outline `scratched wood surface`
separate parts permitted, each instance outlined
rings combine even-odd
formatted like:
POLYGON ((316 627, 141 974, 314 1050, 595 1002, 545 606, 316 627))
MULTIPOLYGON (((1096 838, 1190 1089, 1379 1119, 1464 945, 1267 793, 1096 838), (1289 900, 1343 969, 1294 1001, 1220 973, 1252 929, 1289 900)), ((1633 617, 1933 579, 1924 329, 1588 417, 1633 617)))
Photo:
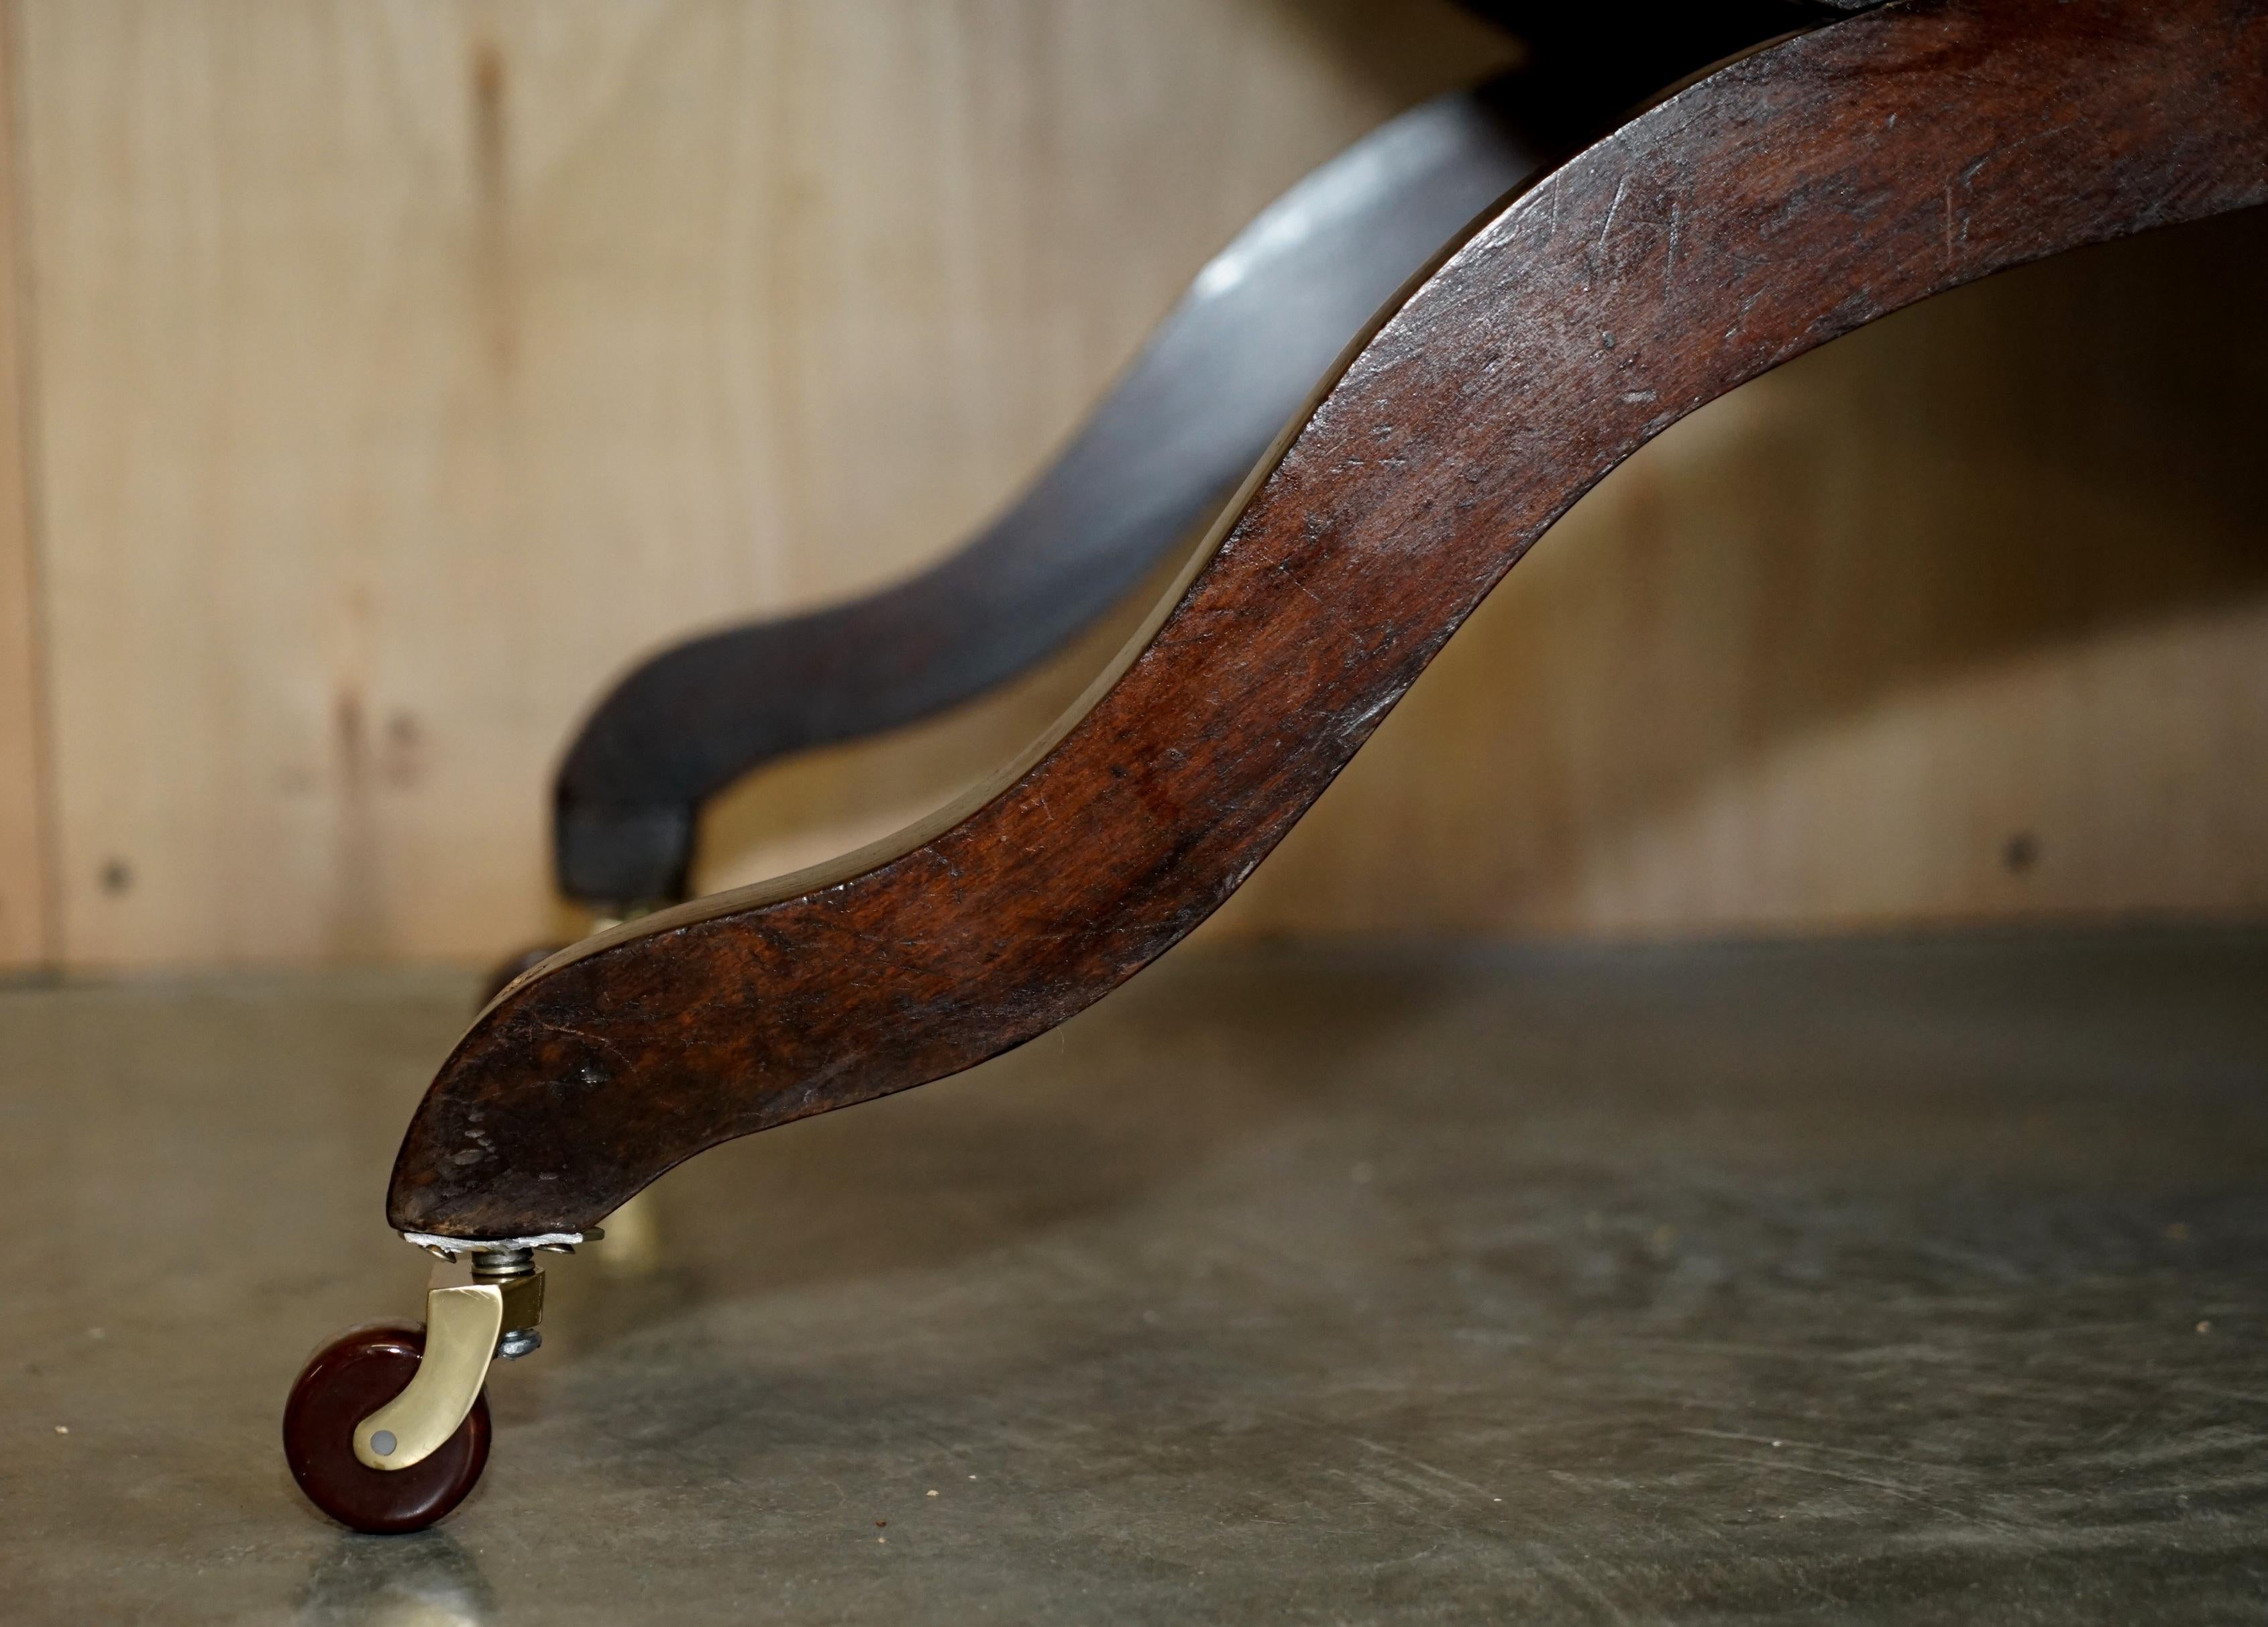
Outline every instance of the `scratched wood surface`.
MULTIPOLYGON (((1376 120, 1482 65, 1485 44, 1449 9, 1250 0, 932 6, 814 0, 483 4, 19 0, 12 19, 33 412, 0 453, 33 447, 44 666, 8 659, 8 628, 33 621, 0 519, 0 816, 53 803, 61 952, 78 966, 484 955, 554 930, 541 849, 548 769, 586 697, 632 654, 686 628, 857 591, 932 556, 1013 489, 1213 248, 1278 189, 1376 120), (8 755, 39 680, 55 719, 48 780, 8 755)), ((2268 728, 2258 484, 2239 431, 2268 372, 2268 328, 2237 295, 2264 234, 2236 222, 2029 272, 1892 320, 1702 414, 1587 500, 1467 632, 1215 930, 1665 931, 2268 904, 2268 728)), ((792 764, 737 791, 711 820, 704 882, 725 886, 821 858, 908 821, 1015 752, 1108 657, 1108 629, 1012 692, 928 728, 792 764)), ((37 867, 21 812, 0 828, 0 939, 37 867)))

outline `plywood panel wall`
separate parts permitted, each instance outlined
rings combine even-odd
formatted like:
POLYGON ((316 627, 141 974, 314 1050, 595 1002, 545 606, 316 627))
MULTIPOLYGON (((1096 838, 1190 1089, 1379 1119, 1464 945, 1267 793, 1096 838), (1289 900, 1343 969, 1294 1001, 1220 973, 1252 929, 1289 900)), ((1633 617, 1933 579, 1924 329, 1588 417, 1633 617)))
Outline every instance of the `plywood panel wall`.
MULTIPOLYGON (((638 652, 693 628, 855 593, 933 557, 1027 476, 1210 253, 1282 187, 1382 117, 1488 63, 1501 48, 1447 6, 1334 0, 17 0, 17 203, 24 230, 40 664, 11 680, 0 628, 0 714, 44 684, 60 950, 77 966, 480 956, 560 928, 544 878, 544 788, 558 747, 597 686, 638 652)), ((1488 607, 1225 919, 1224 931, 1685 931, 2133 909, 2267 907, 2259 478, 2252 454, 2268 342, 2243 294, 2264 235, 2248 222, 2044 267, 1896 320, 1712 408, 1589 497, 1488 607), (2200 285, 2239 307, 2225 328, 2200 285)), ((703 880, 722 886, 820 858, 904 822, 1005 759, 1108 655, 1108 628, 1025 683, 933 725, 791 764, 736 791, 711 820, 703 880)))
POLYGON ((1274 194, 1365 129, 1502 48, 1451 10, 1162 0, 941 4, 913 0, 28 0, 22 7, 25 194, 33 231, 64 943, 80 964, 470 954, 548 929, 543 786, 559 743, 602 679, 656 641, 724 617, 806 606, 902 572, 974 524, 1037 460, 1205 258, 1274 194))

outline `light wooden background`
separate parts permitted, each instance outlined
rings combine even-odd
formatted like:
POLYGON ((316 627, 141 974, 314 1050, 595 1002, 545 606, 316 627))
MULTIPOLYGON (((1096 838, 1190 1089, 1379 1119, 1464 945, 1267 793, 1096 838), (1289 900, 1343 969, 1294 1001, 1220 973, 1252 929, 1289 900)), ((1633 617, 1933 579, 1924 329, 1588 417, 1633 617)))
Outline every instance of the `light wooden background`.
MULTIPOLYGON (((560 929, 542 851, 548 772, 580 708, 636 653, 694 627, 856 593, 940 552, 1030 473, 1209 254, 1283 186, 1381 118, 1488 65, 1501 48, 1445 6, 1312 0, 18 0, 5 7, 8 155, 0 274, 0 961, 72 968, 480 956, 560 929)), ((2268 228, 2249 218, 2081 255, 1947 298, 1832 348, 1698 415, 1588 497, 1483 612, 1216 931, 1655 934, 2268 908, 2267 320, 2257 309, 2268 228)), ((889 740, 821 754, 750 782, 711 821, 705 881, 724 886, 821 858, 906 822, 1008 757, 1108 656, 1108 629, 1010 692, 889 740)))

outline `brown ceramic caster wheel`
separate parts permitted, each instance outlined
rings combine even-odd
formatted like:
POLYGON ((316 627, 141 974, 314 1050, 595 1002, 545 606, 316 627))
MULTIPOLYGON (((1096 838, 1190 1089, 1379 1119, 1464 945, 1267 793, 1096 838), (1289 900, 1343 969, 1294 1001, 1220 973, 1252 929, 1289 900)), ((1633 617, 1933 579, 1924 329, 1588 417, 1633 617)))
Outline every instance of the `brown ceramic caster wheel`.
POLYGON ((340 1336, 314 1354, 292 1387, 283 1418, 284 1444, 290 1469, 302 1491, 322 1511, 353 1529, 379 1535, 420 1530, 446 1516, 468 1494, 482 1475, 489 1452, 491 1423, 483 1394, 455 1433, 431 1455, 406 1469, 383 1470, 368 1468, 356 1458, 351 1439, 357 1424, 407 1388, 424 1350, 423 1325, 397 1321, 366 1324, 340 1336))

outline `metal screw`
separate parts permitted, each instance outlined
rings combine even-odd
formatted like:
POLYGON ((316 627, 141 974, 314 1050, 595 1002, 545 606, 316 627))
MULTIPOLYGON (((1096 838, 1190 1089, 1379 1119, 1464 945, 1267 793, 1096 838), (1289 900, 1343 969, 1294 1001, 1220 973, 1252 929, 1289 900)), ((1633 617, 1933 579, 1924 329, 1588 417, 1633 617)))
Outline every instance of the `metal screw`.
MULTIPOLYGON (((520 1248, 476 1252, 472 1255, 471 1275, 475 1283, 503 1285, 537 1274, 532 1248, 520 1248)), ((534 1328, 507 1329, 501 1335, 495 1355, 497 1360, 516 1360, 533 1352, 541 1345, 541 1334, 534 1328)))

